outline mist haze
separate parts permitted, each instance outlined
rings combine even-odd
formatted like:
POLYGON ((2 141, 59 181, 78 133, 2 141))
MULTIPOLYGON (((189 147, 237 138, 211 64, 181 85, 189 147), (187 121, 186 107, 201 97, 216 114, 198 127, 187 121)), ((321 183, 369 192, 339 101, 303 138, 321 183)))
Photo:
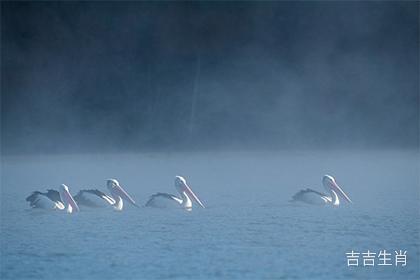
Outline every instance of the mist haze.
POLYGON ((1 1, 1 98, 0 279, 372 279, 420 279, 419 66, 419 1, 361 1, 163 2, 66 1, 62 2, 9 2, 1 1), (152 196, 175 200, 174 195, 184 198, 186 189, 174 188, 175 175, 183 176, 191 189, 205 205, 205 210, 195 203, 187 212, 183 207, 163 209, 135 207, 125 201, 116 212, 109 203, 103 208, 91 208, 80 205, 80 212, 71 214, 58 210, 32 208, 34 201, 49 189, 58 190, 63 183, 75 198, 80 191, 96 195, 99 200, 114 193, 107 186, 107 179, 114 177, 139 206, 145 206, 152 196), (317 206, 292 201, 296 194, 307 193, 327 205, 317 206), (335 190, 348 195, 352 203, 322 185, 326 173, 340 185, 335 190), (393 256, 392 265, 379 267, 379 252, 385 250, 393 256), (369 250, 377 255, 375 266, 363 267, 364 255, 369 250), (360 266, 348 266, 347 252, 360 252, 360 266), (407 253, 406 266, 396 265, 394 259, 397 249, 407 253))
POLYGON ((313 148, 417 148, 419 140, 419 69, 418 2, 262 2, 203 2, 197 3, 97 2, 2 2, 1 49, 1 127, 2 153, 61 153, 78 152, 244 149, 259 150, 313 148))

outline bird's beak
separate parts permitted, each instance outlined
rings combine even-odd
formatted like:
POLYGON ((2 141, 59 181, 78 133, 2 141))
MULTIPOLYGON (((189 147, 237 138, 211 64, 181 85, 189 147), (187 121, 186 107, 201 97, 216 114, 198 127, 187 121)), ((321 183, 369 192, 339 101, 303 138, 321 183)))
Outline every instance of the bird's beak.
POLYGON ((331 182, 331 185, 332 189, 336 191, 341 197, 347 201, 347 202, 352 203, 351 199, 348 196, 341 188, 342 187, 339 187, 337 183, 333 182, 331 182))
POLYGON ((205 207, 198 197, 195 194, 188 185, 184 184, 184 190, 187 194, 188 196, 189 194, 192 199, 193 197, 193 200, 199 204, 202 208, 206 208, 205 207))
POLYGON ((77 204, 71 195, 68 190, 63 190, 65 191, 60 192, 60 196, 62 201, 64 202, 66 207, 68 207, 68 208, 67 211, 69 213, 75 212, 79 212, 80 210, 77 204), (69 207, 67 206, 71 206, 69 207))
POLYGON ((137 207, 139 207, 131 197, 121 186, 117 185, 116 184, 114 188, 117 195, 129 202, 134 206, 137 207))

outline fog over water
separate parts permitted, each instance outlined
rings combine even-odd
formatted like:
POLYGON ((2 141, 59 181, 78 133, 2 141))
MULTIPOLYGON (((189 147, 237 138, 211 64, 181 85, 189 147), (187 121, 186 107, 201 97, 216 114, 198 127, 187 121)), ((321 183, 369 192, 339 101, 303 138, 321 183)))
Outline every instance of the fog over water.
POLYGON ((1 78, 0 279, 369 279, 420 279, 419 25, 419 2, 282 2, 1 2, 1 78), (92 188, 107 192, 105 179, 116 178, 140 206, 155 192, 175 193, 174 175, 182 175, 207 208, 202 209, 194 205, 192 211, 132 207, 126 203, 123 210, 81 208, 80 214, 68 215, 62 211, 39 211, 30 208, 25 198, 35 190, 57 189, 64 182, 74 196, 81 189, 92 188), (324 174, 331 174, 352 200, 352 204, 341 201, 340 207, 300 205, 289 201, 295 193, 306 188, 324 192, 321 179, 324 174), (347 267, 346 253, 352 250, 359 252, 407 251, 407 266, 347 267))
POLYGON ((3 153, 98 151, 237 149, 342 148, 417 147, 419 134, 418 2, 348 2, 344 3, 328 2, 243 2, 157 3, 141 2, 119 3, 82 3, 76 2, 20 3, 2 2, 2 39, 1 132, 3 153))
POLYGON ((56 279, 60 277, 67 279, 160 279, 164 278, 187 279, 365 279, 418 279, 420 275, 419 225, 419 174, 418 153, 393 151, 367 152, 301 152, 278 153, 237 153, 151 154, 15 156, 2 157, 2 196, 1 279, 56 279), (135 208, 128 204, 121 213, 108 209, 84 209, 72 216, 61 212, 45 212, 30 209, 24 199, 34 189, 47 189, 66 181, 73 195, 83 188, 98 188, 106 192, 105 178, 115 177, 137 202, 143 206, 151 194, 157 192, 176 193, 172 179, 176 173, 186 176, 189 184, 207 208, 201 210, 196 204, 191 212, 175 209, 135 208), (300 189, 310 187, 322 192, 321 177, 326 172, 334 175, 340 185, 354 202, 350 205, 342 201, 340 207, 322 207, 289 203, 290 197, 300 189), (369 250, 378 254, 381 249, 391 253, 394 265, 395 250, 407 250, 407 266, 364 267, 360 256, 360 267, 347 267, 346 253, 352 250, 361 253, 369 250))

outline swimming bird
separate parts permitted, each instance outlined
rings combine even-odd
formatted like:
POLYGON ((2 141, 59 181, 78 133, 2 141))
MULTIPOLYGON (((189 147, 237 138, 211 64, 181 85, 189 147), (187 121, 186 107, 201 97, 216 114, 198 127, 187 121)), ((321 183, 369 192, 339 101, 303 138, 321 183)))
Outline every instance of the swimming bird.
POLYGON ((26 198, 32 208, 50 209, 65 210, 69 213, 78 212, 79 208, 77 204, 71 195, 68 187, 64 184, 62 184, 58 191, 52 189, 48 189, 45 193, 38 191, 34 191, 31 195, 26 198))
POLYGON ((203 204, 187 184, 185 179, 181 176, 175 176, 175 188, 180 193, 180 197, 170 194, 166 193, 157 193, 151 196, 147 202, 145 206, 150 207, 163 208, 172 207, 170 206, 180 207, 190 211, 192 208, 192 203, 191 199, 197 203, 203 208, 205 208, 203 204))
POLYGON ((91 207, 98 207, 113 206, 115 210, 121 211, 123 208, 123 200, 127 201, 136 207, 138 206, 128 193, 120 186, 119 182, 115 179, 107 179, 107 187, 111 195, 106 194, 98 189, 92 189, 80 190, 74 198, 77 203, 82 206, 91 207))
POLYGON ((324 175, 322 181, 324 187, 329 194, 325 194, 311 189, 302 190, 297 193, 292 197, 292 201, 298 201, 310 204, 319 205, 324 205, 328 204, 336 206, 339 206, 340 202, 339 195, 347 202, 352 203, 351 199, 347 195, 336 182, 333 176, 329 175, 324 175))

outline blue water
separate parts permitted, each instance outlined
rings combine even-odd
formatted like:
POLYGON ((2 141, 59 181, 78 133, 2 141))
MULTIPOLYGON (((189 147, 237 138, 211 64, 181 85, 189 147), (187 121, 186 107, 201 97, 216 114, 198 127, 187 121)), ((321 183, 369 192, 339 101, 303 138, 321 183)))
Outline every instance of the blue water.
POLYGON ((284 153, 137 154, 46 156, 14 156, 2 157, 1 180, 1 279, 216 279, 420 279, 419 234, 420 187, 419 180, 419 153, 414 151, 328 152, 301 151, 284 153), (114 176, 139 203, 145 203, 149 195, 157 191, 174 192, 173 179, 176 174, 185 176, 191 187, 206 205, 206 209, 196 208, 191 212, 143 208, 137 209, 128 204, 122 213, 110 209, 86 210, 71 216, 62 212, 47 212, 28 209, 25 197, 33 190, 40 190, 66 183, 73 194, 84 187, 97 187, 105 190, 105 179, 114 176), (326 173, 332 174, 354 202, 351 206, 344 203, 338 208, 293 205, 287 201, 299 188, 310 187, 321 190, 321 176, 326 173), (359 267, 347 267, 346 253, 352 250, 360 252, 386 250, 393 253, 399 249, 407 251, 407 266, 363 267, 361 258, 359 267))

